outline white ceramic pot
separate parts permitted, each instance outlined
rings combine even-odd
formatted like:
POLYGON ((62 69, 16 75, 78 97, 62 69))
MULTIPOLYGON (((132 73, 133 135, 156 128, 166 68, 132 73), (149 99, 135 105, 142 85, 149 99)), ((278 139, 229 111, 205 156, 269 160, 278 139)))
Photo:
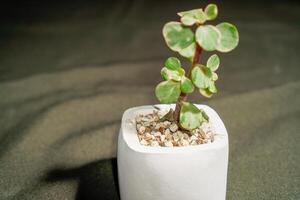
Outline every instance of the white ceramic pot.
MULTIPOLYGON (((217 134, 213 143, 184 147, 154 147, 144 146, 139 143, 136 131, 135 126, 132 122, 138 114, 152 113, 154 106, 144 106, 127 109, 123 116, 118 142, 118 151, 117 155, 119 184, 121 200, 224 200, 226 196, 227 168, 228 164, 228 137, 226 129, 222 121, 216 112, 210 107, 203 105, 197 105, 197 107, 202 108, 208 115, 217 134)), ((155 105, 163 110, 166 109, 174 108, 174 105, 155 105)))

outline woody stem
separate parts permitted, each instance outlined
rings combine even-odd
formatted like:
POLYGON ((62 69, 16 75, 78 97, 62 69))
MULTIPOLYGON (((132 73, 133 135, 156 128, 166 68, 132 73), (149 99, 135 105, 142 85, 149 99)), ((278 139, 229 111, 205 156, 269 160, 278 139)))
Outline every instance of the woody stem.
MULTIPOLYGON (((180 113, 183 102, 187 100, 188 94, 186 93, 181 92, 181 93, 178 99, 177 100, 174 115, 174 120, 177 122, 179 122, 180 113)), ((191 79, 191 73, 193 69, 200 60, 200 56, 202 51, 202 48, 197 44, 196 43, 196 48, 194 56, 192 61, 191 66, 188 72, 188 78, 191 79)))

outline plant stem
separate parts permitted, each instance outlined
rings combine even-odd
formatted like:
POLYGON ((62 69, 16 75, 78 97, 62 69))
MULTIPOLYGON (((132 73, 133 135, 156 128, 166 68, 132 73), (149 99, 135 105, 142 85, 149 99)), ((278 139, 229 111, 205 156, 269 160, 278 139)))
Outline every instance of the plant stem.
POLYGON ((191 79, 191 73, 196 64, 197 64, 199 63, 202 50, 202 48, 197 44, 196 43, 196 48, 194 57, 193 58, 191 66, 188 73, 188 78, 191 79))
MULTIPOLYGON (((186 93, 181 92, 181 93, 178 99, 177 100, 174 115, 174 119, 177 123, 179 122, 179 118, 181 109, 183 102, 187 100, 188 94, 186 93)), ((202 49, 196 42, 196 47, 195 54, 192 61, 191 66, 189 69, 187 78, 191 79, 191 73, 196 64, 199 63, 200 59, 201 51, 202 53, 202 49)))

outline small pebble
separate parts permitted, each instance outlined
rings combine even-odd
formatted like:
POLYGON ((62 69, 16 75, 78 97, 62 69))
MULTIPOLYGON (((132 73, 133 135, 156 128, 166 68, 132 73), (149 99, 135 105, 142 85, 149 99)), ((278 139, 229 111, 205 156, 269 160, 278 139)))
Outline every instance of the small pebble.
POLYGON ((165 121, 163 123, 165 127, 166 125, 166 127, 170 126, 171 122, 167 121, 165 121))
POLYGON ((189 142, 187 140, 183 139, 179 142, 183 145, 181 146, 188 146, 189 144, 189 142))
POLYGON ((164 133, 165 135, 169 135, 171 133, 169 129, 166 129, 164 133))
POLYGON ((139 123, 141 122, 141 117, 139 116, 137 117, 136 118, 136 122, 139 123))
POLYGON ((197 140, 197 137, 194 135, 193 135, 189 138, 193 141, 197 140))
POLYGON ((143 117, 141 120, 141 121, 146 122, 150 121, 150 119, 146 117, 143 117))
POLYGON ((177 132, 173 134, 173 140, 176 142, 180 139, 177 133, 177 132))
POLYGON ((154 132, 153 136, 154 135, 156 137, 160 137, 161 135, 161 133, 159 132, 154 132))
POLYGON ((169 134, 165 134, 167 140, 172 140, 173 136, 172 138, 172 134, 168 133, 169 134))
POLYGON ((167 141, 163 143, 165 144, 164 145, 167 147, 173 147, 173 143, 171 141, 167 141))
POLYGON ((155 129, 158 130, 159 130, 160 126, 161 127, 160 123, 158 123, 155 125, 155 129))
POLYGON ((184 132, 184 137, 182 138, 187 139, 189 138, 189 135, 185 133, 184 132))
POLYGON ((156 141, 152 141, 151 144, 151 146, 155 147, 153 146, 159 146, 159 143, 156 141))
POLYGON ((184 134, 180 131, 178 130, 177 132, 178 136, 180 139, 184 137, 184 134))
POLYGON ((178 128, 177 124, 173 123, 169 126, 171 127, 169 128, 172 132, 176 132, 178 129, 178 128))
POLYGON ((148 142, 145 140, 143 139, 139 142, 143 145, 148 145, 148 142))
POLYGON ((140 127, 138 130, 139 133, 143 134, 145 132, 146 128, 147 127, 141 126, 140 127))

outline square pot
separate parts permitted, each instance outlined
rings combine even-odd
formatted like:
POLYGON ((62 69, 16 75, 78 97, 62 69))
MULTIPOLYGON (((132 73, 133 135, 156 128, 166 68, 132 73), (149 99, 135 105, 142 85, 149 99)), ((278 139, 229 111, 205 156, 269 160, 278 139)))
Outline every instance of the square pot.
MULTIPOLYGON (((154 147, 141 145, 137 136, 136 125, 132 123, 137 115, 150 113, 154 110, 154 106, 143 106, 131 108, 125 111, 122 120, 118 141, 118 150, 117 155, 119 183, 121 200, 203 200, 224 200, 226 197, 226 188, 228 160, 228 137, 226 129, 222 121, 216 112, 211 108, 205 105, 195 105, 199 108, 205 110, 216 133, 214 142, 210 143, 193 146, 179 147, 154 147)), ((163 110, 174 109, 175 105, 168 105, 160 104, 155 106, 163 110)))

